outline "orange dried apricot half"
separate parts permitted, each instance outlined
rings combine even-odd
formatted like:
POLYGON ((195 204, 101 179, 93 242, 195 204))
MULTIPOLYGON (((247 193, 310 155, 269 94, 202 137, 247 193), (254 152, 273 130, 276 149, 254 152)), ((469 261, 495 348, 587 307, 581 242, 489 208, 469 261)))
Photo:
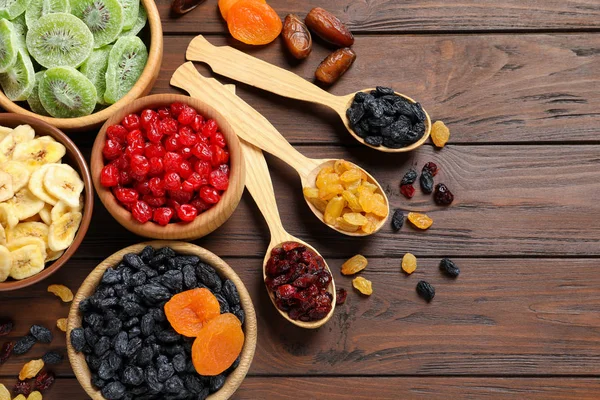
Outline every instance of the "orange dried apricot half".
POLYGON ((164 308, 165 314, 169 322, 175 331, 182 335, 195 338, 206 323, 220 314, 220 306, 218 300, 210 290, 203 288, 198 288, 176 294, 165 304, 164 308))
POLYGON ((192 359, 194 367, 199 374, 206 376, 214 376, 220 374, 229 368, 241 353, 245 339, 239 319, 233 314, 229 313, 225 313, 218 316, 207 322, 198 333, 192 347, 192 359))
POLYGON ((282 30, 282 21, 275 11, 269 5, 258 0, 239 0, 232 5, 226 14, 227 15, 228 29, 234 38, 244 43, 252 45, 262 45, 270 43, 278 37, 282 30))
MULTIPOLYGON (((227 21, 227 16, 229 11, 232 6, 240 0, 219 0, 218 2, 218 6, 221 14, 223 18, 227 21)), ((266 0, 256 0, 263 3, 266 3, 266 0)))

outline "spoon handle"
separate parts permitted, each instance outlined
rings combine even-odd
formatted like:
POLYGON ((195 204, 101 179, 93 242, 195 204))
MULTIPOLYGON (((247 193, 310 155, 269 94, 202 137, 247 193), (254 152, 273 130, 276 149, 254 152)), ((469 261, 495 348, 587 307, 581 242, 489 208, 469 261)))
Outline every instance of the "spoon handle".
POLYGON ((316 166, 315 161, 306 157, 297 151, 277 130, 267 119, 237 96, 227 90, 215 79, 203 77, 196 69, 192 62, 187 62, 179 67, 174 73, 170 81, 171 85, 178 87, 187 91, 191 96, 201 98, 216 108, 221 112, 227 115, 227 119, 239 137, 259 148, 272 154, 281 159, 297 171, 302 176, 308 175, 316 166))
POLYGON ((199 35, 190 42, 186 54, 187 60, 206 62, 214 72, 227 77, 270 92, 286 97, 320 104, 331 107, 341 102, 340 98, 329 93, 299 76, 291 72, 261 60, 228 46, 216 47, 206 40, 203 36, 199 35))

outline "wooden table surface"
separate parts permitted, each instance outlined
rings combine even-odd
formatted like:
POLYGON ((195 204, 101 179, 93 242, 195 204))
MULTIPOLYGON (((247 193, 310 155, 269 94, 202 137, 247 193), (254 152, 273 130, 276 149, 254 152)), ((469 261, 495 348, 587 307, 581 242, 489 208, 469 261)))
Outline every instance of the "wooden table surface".
MULTIPOLYGON (((213 234, 194 242, 220 255, 240 274, 252 296, 259 320, 259 340, 251 371, 234 398, 244 399, 421 399, 472 398, 583 399, 600 397, 600 119, 600 3, 596 0, 387 0, 333 0, 327 1, 269 0, 282 18, 290 11, 303 16, 314 6, 324 6, 348 22, 356 36, 357 63, 330 91, 341 95, 366 87, 388 85, 421 101, 434 120, 443 119, 452 131, 451 143, 439 152, 429 144, 407 155, 383 154, 358 145, 330 110, 296 101, 284 99, 238 84, 238 94, 261 112, 303 153, 312 157, 343 157, 365 166, 384 186, 393 208, 427 212, 436 222, 426 233, 406 227, 394 234, 389 226, 369 239, 349 238, 323 226, 310 212, 300 194, 300 183, 292 170, 276 159, 268 157, 282 218, 291 233, 313 244, 328 259, 338 285, 349 290, 346 304, 339 307, 331 321, 318 331, 304 331, 284 321, 273 308, 261 281, 261 261, 269 240, 266 225, 247 192, 230 220, 213 234), (409 202, 399 194, 399 181, 409 166, 420 166, 432 160, 442 168, 436 180, 448 184, 457 198, 450 208, 435 207, 429 197, 419 193, 409 202), (374 295, 363 298, 351 288, 351 279, 338 273, 342 262, 358 252, 368 257, 369 265, 363 276, 373 281, 374 295), (439 260, 451 256, 463 271, 457 280, 446 279, 438 270, 439 260), (436 286, 436 297, 429 305, 417 297, 414 285, 423 278, 436 286), (400 272, 401 256, 410 251, 420 259, 417 271, 409 278, 400 272)), ((21 336, 34 322, 52 327, 70 308, 45 292, 49 283, 64 283, 75 291, 89 271, 104 258, 123 247, 145 240, 122 229, 97 200, 90 231, 79 250, 63 269, 46 281, 24 290, 0 294, 0 314, 13 318, 17 324, 11 337, 21 336)), ((186 46, 196 34, 203 33, 215 44, 231 44, 258 57, 294 71, 309 80, 329 50, 318 42, 308 60, 295 64, 284 54, 280 40, 263 48, 250 48, 232 42, 212 0, 177 20, 169 15, 169 1, 159 0, 165 35, 163 67, 153 93, 179 92, 168 84, 172 72, 183 62, 186 46)), ((86 399, 67 362, 55 368, 58 382, 43 398, 49 400, 86 399)), ((0 382, 12 386, 23 363, 53 348, 64 352, 64 336, 58 336, 50 346, 36 345, 27 356, 12 357, 0 370, 0 382)), ((96 132, 71 135, 88 158, 96 132)))

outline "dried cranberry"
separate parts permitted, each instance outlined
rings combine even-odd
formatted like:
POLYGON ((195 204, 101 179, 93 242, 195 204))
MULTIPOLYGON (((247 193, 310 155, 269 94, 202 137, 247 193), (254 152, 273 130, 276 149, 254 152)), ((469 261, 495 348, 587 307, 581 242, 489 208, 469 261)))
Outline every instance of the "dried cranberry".
POLYGON ((181 183, 181 179, 178 173, 174 172, 170 172, 165 174, 164 179, 164 184, 166 189, 169 190, 176 190, 180 188, 181 183))
POLYGON ((219 202, 220 198, 218 191, 214 188, 210 186, 204 186, 200 188, 199 194, 202 199, 203 200, 207 203, 211 204, 215 204, 219 202))
POLYGON ((439 205, 449 205, 454 201, 454 196, 445 184, 441 183, 436 185, 434 195, 434 201, 439 205))
POLYGON ((205 124, 203 128, 202 129, 202 133, 201 133, 203 137, 208 138, 215 134, 217 132, 218 126, 215 120, 211 119, 209 119, 205 124))
POLYGON ((125 155, 130 158, 134 155, 138 154, 139 155, 143 155, 144 151, 144 146, 143 142, 137 142, 130 144, 128 144, 125 150, 125 155))
POLYGON ((125 203, 131 203, 138 200, 139 194, 138 192, 133 189, 129 188, 115 188, 114 191, 115 196, 120 202, 125 203))
POLYGON ((158 115, 154 110, 148 109, 146 109, 142 111, 141 116, 141 125, 145 128, 147 129, 149 125, 153 123, 158 121, 158 115))
POLYGON ((119 182, 119 171, 115 165, 107 165, 103 167, 101 173, 100 182, 104 187, 108 187, 117 186, 119 182))
POLYGON ((161 178, 157 177, 152 177, 148 182, 148 184, 153 196, 165 196, 166 192, 164 181, 161 178))
POLYGON ((128 158, 124 155, 123 155, 109 163, 114 165, 120 170, 124 170, 128 168, 129 168, 129 163, 128 158))
POLYGON ((42 371, 36 377, 34 385, 36 389, 41 391, 49 389, 55 381, 55 377, 53 373, 48 371, 42 371))
POLYGON ((10 341, 12 342, 7 342, 3 345, 1 350, 0 351, 0 365, 5 363, 8 359, 12 353, 15 343, 15 342, 10 341))
POLYGON ((219 190, 227 190, 229 183, 229 179, 227 175, 223 172, 222 171, 217 169, 218 170, 213 170, 210 174, 209 179, 209 183, 214 187, 219 190))
POLYGON ((139 130, 134 130, 127 133, 127 145, 129 146, 135 144, 142 144, 143 146, 144 141, 144 137, 141 131, 139 130))
POLYGON ((108 127, 106 132, 107 134, 108 139, 113 140, 121 144, 122 145, 126 144, 126 140, 128 132, 126 128, 121 125, 113 125, 108 127))
POLYGON ((125 116, 123 120, 122 119, 122 124, 127 130, 132 131, 130 130, 140 129, 141 125, 140 117, 136 114, 130 114, 126 116, 125 116))
POLYGON ((192 149, 189 147, 184 147, 180 149, 179 152, 183 159, 189 159, 192 157, 193 157, 192 149))
POLYGON ((140 195, 146 195, 151 193, 151 190, 148 181, 142 181, 135 184, 134 185, 134 189, 138 191, 140 195))
POLYGON ((133 180, 129 172, 125 170, 121 171, 119 173, 118 180, 119 178, 119 183, 121 186, 125 186, 131 184, 133 180))
POLYGON ((26 397, 31 393, 31 388, 30 384, 24 381, 18 380, 14 387, 13 388, 13 393, 17 395, 21 394, 26 397))
POLYGON ((116 159, 122 155, 123 153, 122 145, 114 140, 108 139, 105 143, 102 152, 104 158, 108 160, 112 160, 116 159))
POLYGON ((185 125, 191 125, 194 121, 195 117, 197 114, 196 110, 186 105, 181 111, 177 119, 180 124, 185 125))
POLYGON ((198 160, 194 165, 194 171, 200 175, 201 177, 205 177, 207 178, 211 171, 211 166, 209 162, 201 160, 198 160))
POLYGON ((168 207, 159 207, 161 208, 156 208, 153 215, 153 220, 159 224, 159 225, 164 226, 168 225, 171 220, 175 214, 174 210, 168 207))
POLYGON ((149 221, 152 217, 153 212, 150 206, 145 202, 141 200, 137 200, 134 204, 131 211, 133 216, 138 222, 143 223, 149 221))
POLYGON ((186 126, 183 126, 183 127, 179 129, 179 142, 182 147, 191 146, 192 146, 197 143, 198 139, 198 135, 194 134, 190 127, 186 126))
POLYGON ((347 292, 346 290, 342 288, 338 288, 336 291, 336 306, 339 305, 341 305, 345 303, 347 296, 347 292))
POLYGON ((211 136, 209 142, 222 148, 226 148, 226 143, 224 135, 220 132, 216 132, 215 134, 211 136))
POLYGON ((178 211, 177 209, 177 214, 180 220, 184 222, 189 222, 194 220, 197 215, 197 209, 193 206, 189 204, 182 204, 178 211))
POLYGON ((411 184, 407 184, 405 185, 401 185, 400 190, 403 195, 407 198, 410 199, 414 196, 415 192, 415 189, 413 185, 411 184))
POLYGON ((169 191, 169 194, 170 198, 176 201, 181 204, 185 204, 190 202, 193 196, 193 194, 182 190, 183 189, 179 189, 175 190, 169 191))
POLYGON ((429 171, 429 172, 432 176, 436 176, 439 170, 436 164, 432 162, 429 162, 425 164, 422 170, 422 172, 429 171))
POLYGON ((139 176, 143 176, 147 175, 150 169, 150 164, 147 158, 142 155, 135 155, 131 157, 130 164, 130 168, 132 173, 139 176))
POLYGON ((199 214, 207 210, 212 206, 203 200, 198 197, 193 199, 190 203, 193 206, 197 209, 198 214, 199 214))

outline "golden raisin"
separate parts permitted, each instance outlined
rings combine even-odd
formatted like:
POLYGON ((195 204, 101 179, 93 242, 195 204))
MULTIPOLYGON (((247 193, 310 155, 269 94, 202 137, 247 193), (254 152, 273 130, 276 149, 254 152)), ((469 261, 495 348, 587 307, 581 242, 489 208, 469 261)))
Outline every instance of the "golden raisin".
POLYGON ((324 219, 326 223, 331 225, 335 224, 336 218, 341 216, 342 210, 344 209, 346 201, 340 195, 339 197, 335 197, 330 200, 327 205, 324 215, 324 219))
POLYGON ((435 146, 440 147, 444 147, 448 141, 450 136, 450 132, 448 127, 441 121, 436 121, 431 128, 431 137, 433 142, 435 146))
POLYGON ((319 173, 316 180, 316 187, 320 189, 327 186, 327 185, 340 183, 339 175, 333 172, 329 173, 325 173, 323 174, 319 173))
POLYGON ((323 200, 329 200, 336 196, 341 194, 344 190, 344 188, 341 184, 337 183, 335 184, 329 184, 319 189, 319 198, 323 200))
POLYGON ((347 222, 341 217, 337 217, 336 220, 335 227, 338 229, 348 232, 356 232, 359 228, 359 226, 354 225, 347 222))
POLYGON ((9 391, 4 384, 0 384, 0 400, 11 400, 11 395, 9 391))
POLYGON ((412 212, 408 214, 408 220, 416 227, 423 230, 427 229, 433 224, 433 220, 426 215, 424 214, 412 212))
POLYGON ((346 261, 341 267, 341 271, 343 275, 352 275, 357 273, 361 271, 366 268, 368 264, 368 260, 363 256, 359 254, 354 256, 346 261))
POLYGON ((66 332, 67 328, 67 319, 65 318, 60 318, 62 319, 58 319, 56 324, 59 329, 64 332, 66 332))
POLYGON ((354 287, 355 288, 365 295, 371 295, 373 292, 372 286, 372 282, 362 277, 358 277, 352 280, 352 282, 354 287))
POLYGON ((59 297, 60 297, 63 302, 70 302, 72 301, 74 296, 73 295, 72 291, 67 287, 63 285, 60 285, 54 284, 49 286, 48 287, 48 292, 52 293, 59 297))
POLYGON ((343 182, 353 182, 362 178, 360 170, 354 168, 346 171, 340 176, 340 180, 343 182))
POLYGON ((308 200, 314 207, 322 213, 324 213, 326 209, 327 203, 328 202, 319 198, 309 198, 308 200))
POLYGON ((351 192, 347 190, 346 190, 342 192, 342 196, 346 201, 349 208, 354 212, 359 212, 363 211, 361 206, 360 205, 357 197, 351 192))
POLYGON ((342 159, 339 159, 335 161, 333 169, 334 169, 336 173, 340 174, 340 175, 349 170, 355 168, 354 165, 347 161, 342 159))
POLYGON ((362 226, 368 222, 368 219, 363 215, 359 213, 346 213, 343 215, 343 219, 350 224, 358 226, 362 226))
POLYGON ((20 394, 13 399, 14 400, 26 400, 26 397, 22 394, 20 394))
POLYGON ((38 391, 33 391, 27 398, 27 400, 41 400, 43 399, 42 394, 38 391))
POLYGON ((309 199, 316 198, 318 197, 319 192, 320 191, 316 188, 305 187, 304 189, 303 187, 303 193, 305 197, 309 199))
POLYGON ((32 360, 25 364, 19 373, 19 380, 24 380, 34 378, 44 366, 44 361, 40 359, 36 360, 32 360))
POLYGON ((408 274, 411 274, 416 270, 417 266, 417 261, 416 257, 412 254, 410 253, 406 253, 403 258, 402 261, 402 270, 408 274))
POLYGON ((362 231, 367 234, 371 234, 374 233, 381 220, 380 218, 373 214, 369 213, 367 214, 366 215, 367 221, 361 228, 362 231))

